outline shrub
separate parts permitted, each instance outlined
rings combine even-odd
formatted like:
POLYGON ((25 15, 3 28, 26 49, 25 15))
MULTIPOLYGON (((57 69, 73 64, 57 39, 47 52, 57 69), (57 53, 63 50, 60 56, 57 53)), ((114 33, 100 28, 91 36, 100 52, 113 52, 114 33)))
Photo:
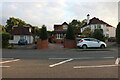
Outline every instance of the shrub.
POLYGON ((73 27, 70 23, 68 26, 68 27, 65 39, 74 40, 75 40, 75 35, 73 27))
POLYGON ((94 29, 96 30, 92 33, 91 37, 95 38, 102 41, 105 41, 105 37, 102 30, 100 29, 94 29))
POLYGON ((40 37, 42 40, 47 40, 48 38, 47 29, 46 31, 46 27, 47 26, 43 25, 41 30, 40 37))
POLYGON ((118 25, 117 24, 116 35, 116 41, 119 45, 120 43, 120 21, 118 25))
POLYGON ((10 34, 8 33, 2 33, 2 46, 3 48, 7 48, 9 44, 10 34))

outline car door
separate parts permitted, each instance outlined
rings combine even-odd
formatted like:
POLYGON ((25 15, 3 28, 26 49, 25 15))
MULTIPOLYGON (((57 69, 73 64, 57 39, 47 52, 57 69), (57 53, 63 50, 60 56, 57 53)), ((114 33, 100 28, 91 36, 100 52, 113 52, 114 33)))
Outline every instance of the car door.
POLYGON ((94 39, 91 39, 92 48, 93 47, 100 47, 100 44, 98 40, 93 38, 94 39))
POLYGON ((90 39, 84 39, 85 41, 85 45, 86 43, 88 47, 92 47, 92 45, 90 39))

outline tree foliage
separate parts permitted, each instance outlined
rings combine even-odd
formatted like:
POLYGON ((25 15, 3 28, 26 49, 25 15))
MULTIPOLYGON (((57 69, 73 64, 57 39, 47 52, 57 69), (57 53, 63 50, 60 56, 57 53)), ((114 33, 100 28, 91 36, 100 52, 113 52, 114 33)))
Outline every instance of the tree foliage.
POLYGON ((47 32, 46 27, 44 24, 41 29, 40 38, 43 40, 47 40, 48 38, 48 36, 47 32))
POLYGON ((117 26, 116 33, 116 40, 119 45, 120 43, 120 21, 117 26))
POLYGON ((87 28, 81 33, 87 37, 90 37, 92 33, 91 28, 89 27, 87 28))
POLYGON ((7 23, 6 27, 7 25, 7 31, 10 32, 13 26, 30 26, 32 25, 28 24, 24 21, 18 18, 11 17, 7 20, 6 24, 7 23))
POLYGON ((81 31, 81 27, 85 24, 86 20, 86 19, 82 21, 81 21, 74 19, 73 18, 72 22, 68 23, 73 26, 73 31, 74 29, 75 33, 80 33, 81 31))
POLYGON ((95 29, 91 36, 92 37, 102 41, 105 41, 105 37, 102 30, 100 29, 95 29))
POLYGON ((6 30, 4 26, 0 25, 0 33, 5 32, 6 32, 6 30))
POLYGON ((75 35, 73 27, 73 25, 69 24, 68 27, 66 35, 66 39, 73 40, 75 40, 75 35))

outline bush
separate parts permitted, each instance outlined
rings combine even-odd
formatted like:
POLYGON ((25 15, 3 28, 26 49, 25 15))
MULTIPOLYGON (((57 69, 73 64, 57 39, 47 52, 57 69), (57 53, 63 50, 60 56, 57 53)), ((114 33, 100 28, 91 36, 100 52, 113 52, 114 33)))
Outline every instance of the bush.
POLYGON ((115 42, 116 40, 116 38, 115 37, 112 37, 108 38, 108 41, 111 42, 115 42))
POLYGON ((117 24, 116 35, 116 41, 119 45, 120 43, 120 21, 118 25, 117 24))
POLYGON ((46 27, 47 26, 43 25, 41 30, 40 37, 42 40, 47 40, 48 38, 47 29, 46 31, 46 27))
POLYGON ((67 31, 66 36, 65 38, 71 40, 75 40, 75 35, 74 31, 73 26, 69 24, 68 27, 67 31))
POLYGON ((92 33, 91 37, 95 38, 102 41, 105 41, 105 37, 101 29, 94 29, 96 30, 92 33))
POLYGON ((3 48, 7 48, 9 44, 10 34, 8 33, 2 33, 2 46, 3 48))

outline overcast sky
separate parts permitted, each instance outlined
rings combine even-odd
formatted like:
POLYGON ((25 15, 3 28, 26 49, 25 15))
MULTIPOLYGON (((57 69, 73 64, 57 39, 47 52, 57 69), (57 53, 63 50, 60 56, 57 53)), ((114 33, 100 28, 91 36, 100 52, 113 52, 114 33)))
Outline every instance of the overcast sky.
POLYGON ((86 15, 89 14, 90 14, 90 18, 96 17, 102 20, 115 27, 117 27, 116 26, 118 22, 118 3, 116 2, 89 2, 91 1, 82 2, 79 0, 39 0, 41 1, 33 2, 28 1, 26 2, 15 2, 17 1, 11 2, 4 2, 0 3, 0 14, 2 17, 2 21, 0 21, 0 24, 4 25, 6 24, 6 20, 10 17, 12 17, 19 18, 32 25, 42 27, 40 26, 44 24, 46 25, 48 30, 53 30, 54 23, 55 24, 61 24, 66 21, 68 23, 74 19, 77 19, 81 21, 84 19, 86 19, 86 15), (2 12, 2 16, 1 14, 2 12))

